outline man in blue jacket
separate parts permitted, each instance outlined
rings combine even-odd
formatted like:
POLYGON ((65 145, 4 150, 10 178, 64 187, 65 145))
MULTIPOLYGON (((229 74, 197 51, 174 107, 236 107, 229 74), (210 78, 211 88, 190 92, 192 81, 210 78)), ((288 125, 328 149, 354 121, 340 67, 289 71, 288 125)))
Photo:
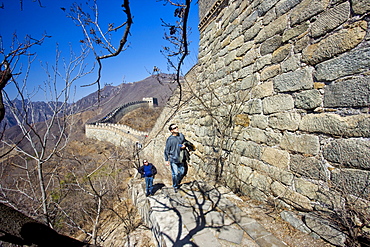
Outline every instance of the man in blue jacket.
POLYGON ((168 137, 166 143, 164 154, 166 165, 171 165, 172 178, 174 191, 177 193, 180 184, 184 174, 184 164, 179 160, 181 148, 182 149, 186 148, 184 144, 185 138, 183 134, 179 132, 178 126, 175 124, 170 124, 169 129, 172 135, 168 137))
POLYGON ((153 195, 154 195, 153 188, 153 183, 154 177, 157 173, 157 169, 156 168, 153 164, 148 162, 147 160, 143 160, 143 166, 141 166, 138 168, 138 172, 140 173, 142 178, 145 178, 146 186, 146 196, 153 195))

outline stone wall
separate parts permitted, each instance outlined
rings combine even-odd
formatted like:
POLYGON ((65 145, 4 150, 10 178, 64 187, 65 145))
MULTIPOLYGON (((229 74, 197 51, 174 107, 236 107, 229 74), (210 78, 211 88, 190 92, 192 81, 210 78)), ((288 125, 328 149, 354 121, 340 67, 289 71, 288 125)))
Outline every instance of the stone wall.
MULTIPOLYGON (((333 230, 356 226, 364 232, 370 230, 362 225, 369 224, 370 172, 370 116, 369 112, 370 94, 370 45, 369 22, 370 2, 363 0, 344 1, 340 0, 229 0, 227 6, 221 6, 216 17, 202 23, 198 63, 187 76, 184 88, 184 97, 179 105, 175 94, 170 101, 170 106, 165 109, 146 146, 145 153, 153 157, 155 163, 163 162, 163 151, 165 139, 169 135, 168 126, 170 122, 177 123, 188 139, 197 145, 197 151, 193 153, 190 172, 196 177, 224 183, 238 193, 291 210, 301 211, 307 225, 317 234, 337 245, 344 246, 345 238, 354 238, 353 234, 344 230, 345 235, 336 238, 324 235, 329 231, 317 223, 327 219, 326 226, 333 230), (348 220, 348 207, 355 210, 358 218, 348 220), (322 219, 317 220, 318 213, 322 219)), ((204 6, 208 1, 200 1, 200 7, 204 6)))
POLYGON ((144 101, 140 101, 130 102, 125 104, 113 110, 104 117, 96 122, 101 123, 117 123, 123 116, 129 112, 141 107, 145 106, 149 106, 153 103, 148 101, 142 100, 144 101))
POLYGON ((87 138, 95 139, 101 141, 105 141, 110 142, 117 146, 130 147, 134 146, 136 142, 141 142, 145 139, 146 133, 144 132, 138 131, 124 125, 100 123, 101 124, 85 124, 85 134, 87 138))
POLYGON ((148 133, 146 132, 136 130, 128 126, 120 124, 116 124, 123 116, 129 112, 141 107, 148 106, 153 106, 153 102, 155 98, 145 98, 143 101, 130 102, 119 107, 115 109, 108 114, 103 118, 95 122, 85 124, 85 134, 87 138, 95 139, 101 141, 107 141, 112 143, 117 146, 131 147, 135 145, 136 142, 143 142, 148 133), (149 101, 145 100, 145 99, 149 99, 149 101))

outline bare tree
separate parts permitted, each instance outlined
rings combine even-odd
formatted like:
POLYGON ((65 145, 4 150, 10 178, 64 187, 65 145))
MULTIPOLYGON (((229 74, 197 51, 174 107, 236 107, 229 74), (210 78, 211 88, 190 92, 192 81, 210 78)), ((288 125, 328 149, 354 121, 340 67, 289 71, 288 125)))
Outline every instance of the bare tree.
MULTIPOLYGON (((161 53, 166 57, 168 69, 169 71, 174 70, 174 74, 173 83, 176 83, 178 87, 175 92, 172 99, 176 99, 168 102, 169 107, 173 109, 163 122, 161 130, 165 127, 182 106, 189 98, 183 100, 183 88, 182 83, 184 82, 183 78, 182 69, 185 60, 189 53, 189 42, 188 38, 191 31, 188 25, 190 9, 193 0, 181 0, 177 1, 167 0, 159 0, 164 2, 164 5, 170 4, 170 5, 175 7, 174 15, 178 20, 174 23, 170 23, 162 19, 162 26, 168 29, 168 31, 164 33, 164 39, 168 41, 170 45, 162 47, 161 53)), ((160 68, 154 66, 152 74, 155 75, 159 83, 162 83, 163 78, 162 77, 160 68)), ((155 134, 156 135, 160 134, 160 130, 155 134)))
MULTIPOLYGON (((48 192, 53 187, 54 179, 54 173, 57 168, 56 166, 48 166, 49 162, 54 155, 64 149, 69 140, 69 134, 73 125, 73 116, 70 105, 71 99, 71 87, 74 82, 90 72, 85 70, 84 60, 88 53, 85 51, 78 55, 74 54, 71 50, 71 59, 67 61, 61 58, 59 50, 56 54, 56 62, 51 71, 46 64, 45 69, 48 78, 42 87, 38 89, 45 94, 47 112, 51 115, 45 116, 45 121, 37 123, 34 118, 36 113, 30 98, 33 94, 28 94, 26 85, 31 64, 30 62, 22 85, 14 76, 13 81, 18 90, 18 95, 21 99, 22 104, 21 108, 15 105, 11 99, 5 94, 6 101, 10 111, 16 119, 20 133, 20 142, 13 138, 9 139, 3 138, 2 143, 15 153, 13 155, 19 157, 23 164, 17 162, 15 167, 24 171, 26 176, 22 178, 23 182, 17 189, 19 193, 33 201, 37 201, 41 207, 45 222, 52 227, 49 208, 49 197, 48 192), (39 185, 35 188, 35 181, 39 185), (36 177, 34 171, 38 171, 36 177), (63 61, 62 65, 58 64, 63 61)), ((4 198, 6 203, 11 202, 4 198)))
POLYGON ((97 80, 91 84, 84 86, 90 86, 96 84, 98 85, 98 90, 101 90, 100 82, 102 70, 102 60, 105 59, 117 56, 127 48, 127 43, 133 21, 129 4, 129 0, 123 0, 123 4, 121 6, 122 10, 125 15, 124 21, 118 25, 111 23, 105 28, 102 28, 99 22, 99 12, 98 5, 96 0, 89 0, 86 4, 92 2, 92 6, 84 6, 81 4, 73 3, 67 16, 73 20, 76 25, 81 27, 85 38, 79 42, 86 44, 89 49, 94 53, 95 58, 98 63, 98 73, 97 80), (117 45, 112 42, 112 36, 117 36, 113 34, 120 33, 122 29, 121 37, 117 45))
MULTIPOLYGON (((10 51, 7 52, 5 48, 2 45, 2 36, 0 36, 0 54, 2 58, 0 65, 0 92, 3 92, 5 87, 12 82, 12 76, 20 73, 14 71, 16 68, 20 59, 23 57, 27 57, 30 59, 35 55, 30 52, 30 48, 36 45, 41 45, 45 39, 45 38, 50 37, 45 34, 39 39, 35 39, 30 36, 26 36, 23 41, 20 41, 15 33, 12 38, 12 46, 10 47, 10 51)), ((5 114, 5 107, 4 107, 2 94, 0 94, 0 123, 3 119, 5 114)))
MULTIPOLYGON (((19 0, 20 10, 23 10, 23 6, 24 0, 19 0)), ((32 0, 32 2, 37 2, 40 7, 43 7, 41 0, 32 0)), ((1 1, 0 8, 1 9, 5 9, 6 7, 6 5, 2 2, 1 1)))
POLYGON ((91 240, 95 244, 101 244, 109 234, 105 233, 103 227, 104 219, 111 218, 112 222, 121 222, 124 226, 127 235, 136 228, 139 224, 135 215, 126 215, 125 212, 117 212, 115 206, 119 204, 126 210, 130 209, 127 213, 131 210, 125 195, 125 187, 122 182, 130 177, 128 170, 132 165, 132 161, 126 159, 129 154, 127 150, 117 147, 113 149, 109 149, 104 144, 100 146, 86 144, 83 148, 88 150, 80 150, 71 147, 59 157, 59 163, 63 162, 68 164, 66 168, 67 172, 64 173, 63 186, 60 191, 60 195, 65 194, 62 200, 54 202, 65 218, 64 222, 68 227, 70 231, 82 231, 85 235, 87 240, 91 240))
POLYGON ((178 85, 180 89, 179 92, 180 93, 179 100, 181 101, 182 96, 181 83, 181 79, 182 67, 185 59, 189 54, 189 48, 188 34, 190 31, 188 27, 188 21, 191 3, 191 0, 186 0, 182 1, 174 2, 170 0, 163 0, 165 4, 169 4, 176 7, 174 12, 174 16, 178 19, 175 24, 169 23, 162 19, 163 26, 170 30, 164 34, 164 38, 170 43, 170 46, 165 46, 161 52, 167 58, 168 66, 175 70, 175 81, 178 85))

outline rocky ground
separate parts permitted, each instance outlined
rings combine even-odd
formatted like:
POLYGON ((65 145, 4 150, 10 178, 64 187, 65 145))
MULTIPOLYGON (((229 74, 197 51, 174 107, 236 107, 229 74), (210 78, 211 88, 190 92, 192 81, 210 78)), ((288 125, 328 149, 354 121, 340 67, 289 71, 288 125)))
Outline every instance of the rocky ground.
MULTIPOLYGON (((274 207, 251 199, 245 196, 239 197, 236 195, 228 199, 235 203, 250 217, 254 219, 281 240, 291 247, 328 247, 332 245, 320 239, 316 239, 313 237, 296 229, 288 223, 283 220, 280 215, 281 210, 274 207)), ((125 246, 138 246, 151 247, 156 245, 150 230, 142 225, 129 235, 130 242, 125 241, 125 246)), ((189 178, 184 182, 189 182, 191 178, 189 178)), ((119 245, 111 245, 115 247, 119 245)))
POLYGON ((289 246, 296 247, 325 247, 334 246, 320 239, 315 239, 311 236, 296 229, 288 223, 283 220, 280 215, 280 210, 277 209, 269 205, 256 201, 252 200, 247 197, 241 197, 237 198, 228 198, 239 206, 243 211, 247 213, 249 217, 253 218, 261 224, 269 231, 284 242, 289 246))

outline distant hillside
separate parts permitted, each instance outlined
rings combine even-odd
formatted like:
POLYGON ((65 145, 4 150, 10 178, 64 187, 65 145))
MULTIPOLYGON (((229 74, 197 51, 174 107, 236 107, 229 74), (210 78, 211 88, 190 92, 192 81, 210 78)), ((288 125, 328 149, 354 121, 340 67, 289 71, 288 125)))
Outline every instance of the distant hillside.
MULTIPOLYGON (((150 76, 140 81, 132 83, 123 83, 117 86, 106 86, 98 92, 97 91, 79 100, 73 105, 72 112, 79 113, 90 110, 96 111, 97 115, 93 119, 98 119, 104 116, 114 109, 126 103, 134 101, 139 101, 146 97, 153 97, 158 99, 159 106, 162 106, 166 103, 172 92, 177 86, 173 81, 171 75, 163 74, 156 76, 150 76)), ((48 119, 51 114, 51 111, 46 102, 25 102, 29 109, 33 108, 33 110, 28 113, 29 117, 33 119, 33 122, 42 122, 48 119)), ((5 117, 1 124, 2 128, 6 123, 6 127, 9 128, 16 125, 15 117, 7 110, 5 117)), ((22 109, 22 103, 19 99, 12 102, 17 108, 22 109)))
MULTIPOLYGON (((11 102, 14 109, 17 109, 16 114, 18 117, 27 115, 27 121, 30 123, 44 122, 51 117, 53 113, 51 109, 56 106, 53 102, 49 103, 41 101, 33 102, 27 100, 23 101, 16 99, 11 102)), ((9 105, 5 101, 5 116, 3 120, 0 124, 0 128, 3 129, 5 125, 7 129, 17 125, 17 122, 15 117, 9 109, 9 105)), ((56 104, 60 105, 61 103, 56 104)))

